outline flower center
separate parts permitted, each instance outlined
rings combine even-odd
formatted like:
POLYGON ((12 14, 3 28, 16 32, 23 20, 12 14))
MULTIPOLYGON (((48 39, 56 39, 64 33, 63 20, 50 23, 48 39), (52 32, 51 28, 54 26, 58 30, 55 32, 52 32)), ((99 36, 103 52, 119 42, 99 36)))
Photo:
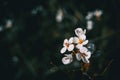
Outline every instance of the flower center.
POLYGON ((83 42, 83 40, 81 39, 79 39, 79 43, 82 44, 83 42))
POLYGON ((69 44, 67 43, 64 44, 68 47, 69 47, 69 44))

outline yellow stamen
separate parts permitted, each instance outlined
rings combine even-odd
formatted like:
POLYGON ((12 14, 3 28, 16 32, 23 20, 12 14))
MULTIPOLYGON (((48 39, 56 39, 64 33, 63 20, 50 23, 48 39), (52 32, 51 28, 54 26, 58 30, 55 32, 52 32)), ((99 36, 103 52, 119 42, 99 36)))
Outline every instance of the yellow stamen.
POLYGON ((79 39, 79 43, 82 44, 83 42, 83 40, 81 39, 79 39))
POLYGON ((69 44, 67 43, 64 44, 68 47, 69 47, 69 44))

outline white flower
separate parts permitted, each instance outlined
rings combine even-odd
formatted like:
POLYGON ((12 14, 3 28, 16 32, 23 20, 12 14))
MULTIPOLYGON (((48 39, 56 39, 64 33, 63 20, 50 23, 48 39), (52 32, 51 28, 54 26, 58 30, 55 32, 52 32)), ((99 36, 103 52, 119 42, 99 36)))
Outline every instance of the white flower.
POLYGON ((99 17, 104 13, 100 10, 96 10, 94 13, 94 15, 97 17, 99 17))
POLYGON ((86 34, 86 29, 83 30, 82 28, 77 28, 76 30, 75 28, 75 33, 78 37, 82 35, 82 34, 86 34))
POLYGON ((88 42, 88 40, 86 40, 86 36, 85 33, 86 35, 86 30, 82 30, 82 28, 79 28, 75 29, 75 34, 79 37, 74 37, 74 43, 78 44, 76 46, 76 48, 78 48, 82 46, 87 44, 88 42))
POLYGON ((89 20, 93 17, 94 13, 92 12, 88 12, 87 16, 84 18, 87 20, 89 20))
POLYGON ((63 18, 63 13, 62 9, 59 9, 56 15, 56 20, 57 22, 61 22, 63 18))
POLYGON ((88 20, 87 23, 87 30, 92 30, 93 28, 93 22, 90 20, 88 20))
POLYGON ((86 36, 84 35, 79 36, 81 37, 74 37, 74 43, 77 43, 76 48, 78 48, 78 49, 84 45, 86 45, 88 42, 88 40, 86 40, 86 36))
POLYGON ((80 53, 76 53, 76 58, 79 62, 81 60, 86 63, 89 63, 89 59, 91 56, 91 51, 90 53, 86 47, 81 47, 80 49, 80 53))
POLYGON ((62 60, 63 64, 66 64, 64 65, 69 64, 73 61, 73 59, 72 54, 65 54, 66 57, 63 57, 62 60))
MULTIPOLYGON (((85 56, 81 57, 83 62, 88 63, 89 63, 89 59, 91 56, 91 52, 87 52, 86 54, 85 52, 85 56)), ((82 52, 82 54, 83 54, 83 53, 82 52)))
POLYGON ((86 47, 81 47, 80 49, 81 57, 82 61, 86 63, 89 63, 89 59, 91 56, 91 54, 86 47))
POLYGON ((72 51, 74 49, 74 45, 72 44, 73 42, 73 38, 72 36, 69 40, 67 39, 64 40, 63 46, 64 46, 61 50, 60 52, 63 53, 67 51, 65 50, 72 51))

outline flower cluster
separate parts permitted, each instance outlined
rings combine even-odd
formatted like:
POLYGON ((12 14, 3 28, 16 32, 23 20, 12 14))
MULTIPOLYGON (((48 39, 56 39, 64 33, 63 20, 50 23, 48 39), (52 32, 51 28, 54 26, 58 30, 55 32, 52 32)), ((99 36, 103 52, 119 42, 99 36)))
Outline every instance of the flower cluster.
POLYGON ((86 30, 85 29, 83 30, 82 28, 79 28, 75 29, 75 32, 76 36, 74 37, 70 37, 69 39, 65 39, 63 43, 63 48, 59 51, 66 56, 62 58, 63 65, 64 64, 70 64, 73 60, 74 56, 78 61, 82 61, 81 60, 85 63, 89 63, 89 58, 91 57, 91 53, 88 49, 88 48, 84 46, 88 44, 88 40, 86 40, 86 30), (67 50, 68 52, 69 50, 70 54, 64 54, 67 50))
POLYGON ((98 20, 99 21, 102 14, 103 14, 102 10, 96 10, 92 12, 88 12, 87 16, 84 18, 87 20, 86 25, 87 23, 87 28, 88 30, 92 30, 93 26, 93 22, 92 19, 95 15, 97 21, 98 20))

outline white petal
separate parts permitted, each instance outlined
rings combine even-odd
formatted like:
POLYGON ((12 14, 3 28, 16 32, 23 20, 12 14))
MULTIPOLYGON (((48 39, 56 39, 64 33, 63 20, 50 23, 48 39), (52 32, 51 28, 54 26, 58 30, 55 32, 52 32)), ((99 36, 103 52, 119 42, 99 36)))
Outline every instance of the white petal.
POLYGON ((81 60, 81 56, 80 53, 76 53, 76 58, 79 62, 81 60))
POLYGON ((68 51, 72 51, 74 49, 74 45, 73 44, 69 45, 68 50, 68 51))
POLYGON ((72 54, 63 54, 67 57, 72 58, 72 54))
POLYGON ((89 60, 87 58, 83 58, 82 56, 82 61, 85 63, 89 63, 89 60))
POLYGON ((60 52, 63 53, 65 52, 67 48, 65 47, 63 47, 60 52))
POLYGON ((86 34, 86 29, 84 29, 84 34, 86 34))
POLYGON ((88 60, 91 56, 91 52, 87 52, 86 55, 87 55, 86 57, 88 60))
POLYGON ((87 20, 90 20, 93 16, 94 13, 92 12, 88 12, 87 16, 86 17, 87 20))
POLYGON ((73 39, 74 43, 79 43, 79 38, 78 37, 74 37, 74 41, 73 39))
POLYGON ((73 57, 72 54, 65 54, 66 57, 70 58, 71 63, 73 61, 73 57))
POLYGON ((66 64, 64 65, 71 63, 71 61, 69 57, 63 57, 62 60, 63 64, 66 64))
POLYGON ((86 39, 86 35, 85 34, 81 34, 79 37, 80 39, 85 40, 86 39))
POLYGON ((81 47, 80 50, 81 53, 87 53, 88 49, 85 47, 81 47))
POLYGON ((76 47, 78 49, 79 49, 83 46, 81 44, 77 44, 76 47))
POLYGON ((75 33, 78 37, 82 32, 83 34, 83 32, 82 28, 79 28, 75 29, 75 33))
POLYGON ((72 36, 69 40, 69 43, 73 43, 73 38, 72 36))
POLYGON ((66 46, 65 43, 68 43, 68 39, 64 39, 63 47, 64 46, 66 46))
POLYGON ((88 40, 86 40, 81 44, 86 45, 88 42, 88 40))
POLYGON ((87 22, 87 28, 88 30, 92 30, 93 26, 93 21, 89 20, 87 22))

